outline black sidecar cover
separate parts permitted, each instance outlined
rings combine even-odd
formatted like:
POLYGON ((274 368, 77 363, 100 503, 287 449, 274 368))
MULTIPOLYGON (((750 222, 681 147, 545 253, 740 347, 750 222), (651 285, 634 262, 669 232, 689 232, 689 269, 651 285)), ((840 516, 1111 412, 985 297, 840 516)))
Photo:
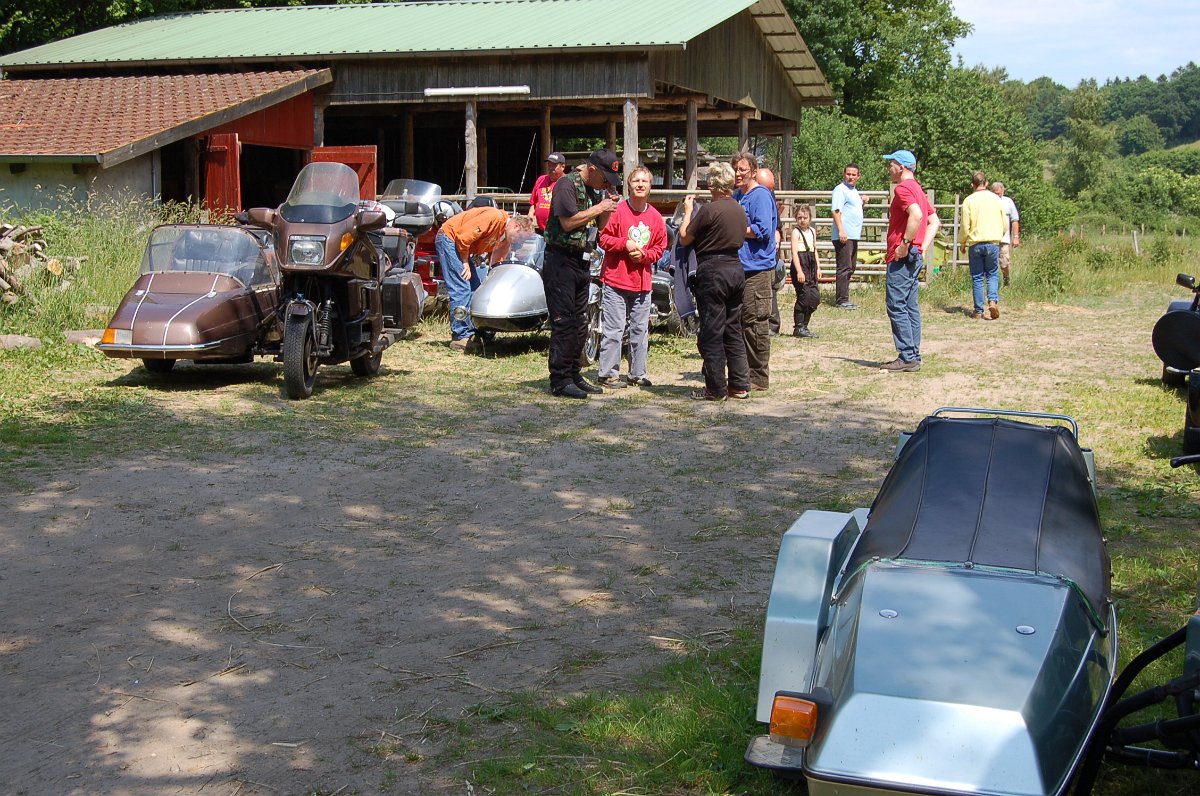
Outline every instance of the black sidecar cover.
POLYGON ((1065 427, 1046 427, 996 418, 934 417, 925 418, 905 445, 871 506, 870 519, 850 561, 850 571, 875 558, 939 562, 1022 571, 1062 578, 1085 598, 1093 618, 1102 621, 1110 600, 1110 567, 1087 467, 1073 433, 1065 427))

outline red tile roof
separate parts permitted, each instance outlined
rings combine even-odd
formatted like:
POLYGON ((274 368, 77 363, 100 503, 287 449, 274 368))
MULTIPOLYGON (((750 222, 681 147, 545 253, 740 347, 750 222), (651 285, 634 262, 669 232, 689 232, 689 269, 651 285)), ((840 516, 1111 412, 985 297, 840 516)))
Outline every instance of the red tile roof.
POLYGON ((14 80, 0 80, 0 161, 60 160, 98 163, 107 167, 278 103, 332 80, 328 70, 308 70, 207 74, 14 80))

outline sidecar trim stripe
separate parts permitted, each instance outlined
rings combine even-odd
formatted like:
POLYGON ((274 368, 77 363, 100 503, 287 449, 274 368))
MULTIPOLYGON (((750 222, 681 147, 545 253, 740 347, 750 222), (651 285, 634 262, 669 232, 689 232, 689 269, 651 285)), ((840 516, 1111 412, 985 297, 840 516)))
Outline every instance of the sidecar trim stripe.
POLYGON ((199 302, 212 297, 215 294, 217 283, 221 277, 219 275, 214 277, 213 281, 208 292, 197 297, 182 307, 168 320, 164 326, 162 346, 167 346, 167 340, 169 336, 171 324, 183 313, 199 302))

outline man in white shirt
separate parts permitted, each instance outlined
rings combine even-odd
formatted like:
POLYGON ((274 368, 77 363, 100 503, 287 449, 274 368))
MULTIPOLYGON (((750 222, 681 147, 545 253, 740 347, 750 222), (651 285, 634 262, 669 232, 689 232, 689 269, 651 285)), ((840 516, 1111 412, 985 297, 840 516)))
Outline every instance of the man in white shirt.
POLYGON ((849 284, 856 267, 858 242, 861 236, 864 200, 856 187, 860 174, 860 168, 852 163, 844 168, 843 181, 832 190, 831 211, 833 220, 832 239, 835 251, 836 272, 835 281, 835 304, 840 308, 850 310, 858 309, 857 305, 850 301, 849 284))
POLYGON ((999 263, 1004 286, 1008 287, 1010 279, 1011 249, 1020 245, 1019 230, 1019 213, 1012 199, 1006 196, 1004 182, 996 181, 991 184, 991 190, 1000 198, 1005 210, 1008 220, 1008 227, 1005 232, 1000 245, 999 263))

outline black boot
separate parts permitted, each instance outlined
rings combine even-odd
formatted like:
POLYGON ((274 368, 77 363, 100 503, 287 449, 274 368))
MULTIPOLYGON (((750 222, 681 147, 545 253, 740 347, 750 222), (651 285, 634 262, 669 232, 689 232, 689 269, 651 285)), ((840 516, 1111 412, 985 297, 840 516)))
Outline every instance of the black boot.
POLYGON ((811 316, 811 313, 800 312, 796 320, 796 326, 793 332, 793 336, 797 338, 813 338, 817 336, 808 329, 808 321, 811 316))

